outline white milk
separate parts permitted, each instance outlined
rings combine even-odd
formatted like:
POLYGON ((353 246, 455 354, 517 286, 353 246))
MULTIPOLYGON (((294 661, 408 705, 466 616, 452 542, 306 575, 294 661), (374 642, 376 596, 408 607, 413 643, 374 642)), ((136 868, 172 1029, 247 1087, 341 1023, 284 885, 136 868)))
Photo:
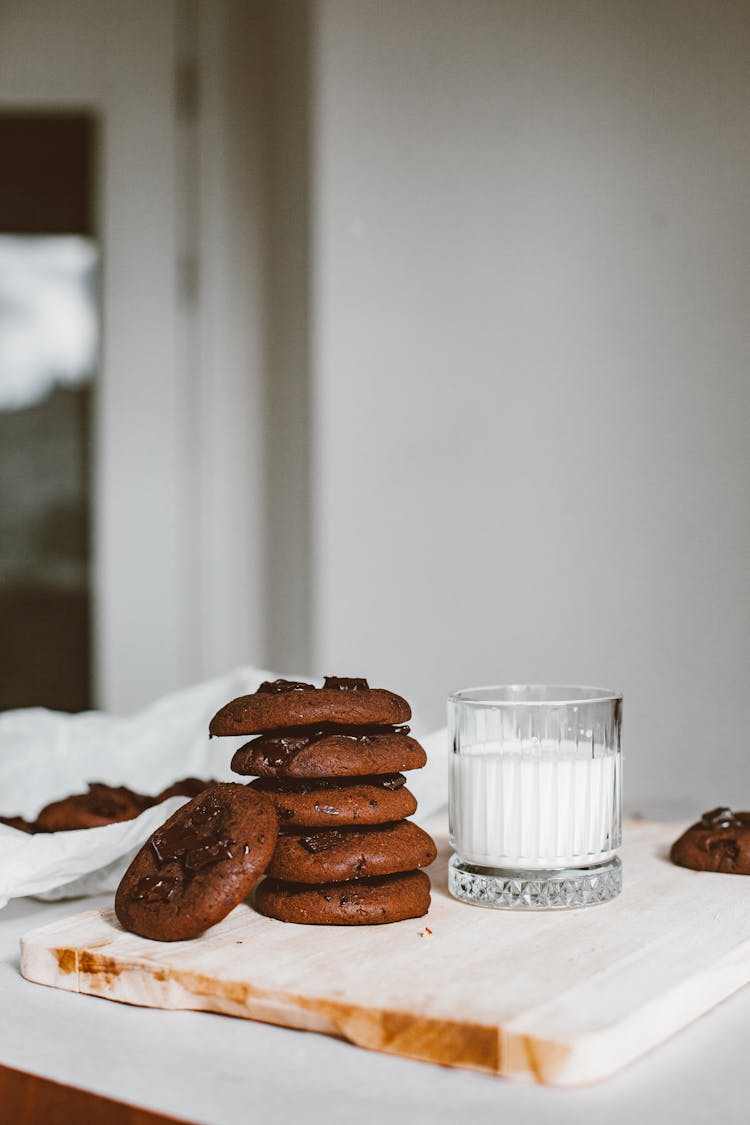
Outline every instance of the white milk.
POLYGON ((515 749, 514 745, 487 744, 466 748, 451 757, 451 841, 461 860, 482 867, 524 870, 587 866, 608 859, 620 843, 620 756, 614 753, 591 756, 591 750, 556 743, 515 749))

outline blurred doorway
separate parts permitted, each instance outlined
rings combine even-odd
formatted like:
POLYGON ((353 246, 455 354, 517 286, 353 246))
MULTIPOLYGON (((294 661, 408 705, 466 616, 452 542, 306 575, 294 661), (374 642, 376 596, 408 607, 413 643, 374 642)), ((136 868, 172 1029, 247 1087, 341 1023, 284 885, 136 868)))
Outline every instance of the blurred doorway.
POLYGON ((90 427, 92 384, 97 360, 99 320, 95 278, 98 253, 94 229, 95 123, 89 114, 0 111, 0 151, 4 168, 0 183, 0 630, 0 709, 38 705, 73 711, 91 706, 90 465, 90 427))

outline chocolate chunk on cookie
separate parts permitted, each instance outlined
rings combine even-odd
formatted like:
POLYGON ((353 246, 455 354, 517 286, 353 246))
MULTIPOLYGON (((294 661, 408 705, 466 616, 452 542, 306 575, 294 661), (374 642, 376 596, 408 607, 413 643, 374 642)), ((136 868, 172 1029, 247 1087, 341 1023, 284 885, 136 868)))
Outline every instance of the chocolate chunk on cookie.
POLYGON ((429 835, 410 821, 401 821, 392 824, 359 828, 326 829, 284 833, 279 836, 267 873, 271 877, 291 882, 305 883, 343 882, 349 880, 395 873, 428 866, 436 857, 435 844, 429 835))
POLYGON ((252 782, 250 787, 266 794, 276 807, 280 824, 283 828, 348 826, 382 824, 403 819, 412 815, 417 809, 416 799, 405 786, 405 778, 399 773, 355 779, 326 779, 298 781, 283 781, 259 778, 252 782))
POLYGON ((729 808, 720 807, 703 814, 701 820, 694 824, 671 846, 670 858, 675 864, 696 870, 750 875, 750 812, 732 812, 729 808))
POLYGON ((90 784, 87 793, 73 795, 48 805, 39 813, 35 830, 47 833, 97 827, 133 819, 151 804, 151 800, 125 787, 116 787, 96 782, 90 784))
POLYGON ((430 880, 423 871, 410 871, 405 873, 341 883, 330 883, 316 886, 286 883, 273 879, 264 879, 256 893, 256 909, 263 915, 283 922, 318 925, 369 925, 384 924, 423 916, 428 912, 430 904, 430 880))
POLYGON ((195 937, 222 919, 248 894, 268 865, 276 845, 278 820, 273 805, 264 795, 238 783, 214 783, 172 815, 150 838, 136 856, 121 881, 115 898, 115 910, 122 927, 148 938, 165 941, 186 940, 195 937))
POLYGON ((427 755, 418 742, 407 735, 408 728, 340 728, 329 724, 297 731, 276 731, 253 740, 235 752, 230 767, 237 774, 273 778, 360 777, 379 774, 388 774, 424 767, 427 755))
POLYGON ((211 735, 241 735, 328 722, 344 725, 392 725, 407 721, 411 716, 411 709, 404 699, 390 691, 369 688, 366 679, 327 677, 323 689, 303 682, 280 680, 265 683, 254 693, 236 698, 220 709, 210 722, 209 731, 211 735))

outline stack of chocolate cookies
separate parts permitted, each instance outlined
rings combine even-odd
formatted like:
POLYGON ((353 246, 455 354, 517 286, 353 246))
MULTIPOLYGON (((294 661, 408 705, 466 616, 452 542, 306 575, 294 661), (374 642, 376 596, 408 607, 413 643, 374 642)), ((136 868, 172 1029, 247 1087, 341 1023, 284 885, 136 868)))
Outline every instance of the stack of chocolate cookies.
POLYGON ((264 915, 287 922, 340 925, 373 925, 423 916, 430 906, 430 881, 422 869, 433 861, 437 852, 430 836, 407 819, 417 808, 401 771, 423 767, 427 755, 402 724, 412 716, 407 701, 388 691, 370 689, 366 680, 328 677, 322 689, 307 683, 278 680, 262 684, 257 692, 232 700, 210 720, 211 735, 258 735, 235 753, 231 764, 236 773, 257 778, 250 784, 186 781, 162 793, 158 799, 183 791, 193 797, 152 834, 134 858, 118 886, 114 911, 124 929, 158 941, 182 941, 194 938, 226 917, 266 875, 257 891, 256 907, 264 915))
POLYGON ((435 859, 436 849, 430 836, 407 819, 416 809, 416 801, 405 785, 403 771, 423 767, 427 755, 402 724, 412 716, 408 702, 393 693, 370 687, 365 679, 327 677, 322 688, 306 683, 283 680, 263 683, 256 693, 233 700, 219 711, 210 724, 211 735, 258 735, 234 754, 231 768, 240 775, 256 777, 249 787, 272 802, 278 815, 279 838, 256 897, 256 908, 263 914, 286 922, 344 925, 380 924, 424 915, 430 906, 430 882, 422 870, 435 859))

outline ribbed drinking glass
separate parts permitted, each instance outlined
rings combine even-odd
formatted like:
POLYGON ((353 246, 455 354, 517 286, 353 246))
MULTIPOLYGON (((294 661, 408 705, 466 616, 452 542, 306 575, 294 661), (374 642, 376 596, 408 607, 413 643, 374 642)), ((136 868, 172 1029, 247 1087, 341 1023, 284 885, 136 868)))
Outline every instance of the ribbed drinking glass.
POLYGON ((449 722, 452 738, 450 770, 450 834, 455 853, 450 862, 449 887, 456 898, 479 905, 515 909, 569 908, 604 902, 619 894, 622 884, 621 864, 615 853, 621 842, 621 695, 597 688, 550 685, 507 685, 458 691, 449 697, 449 722))

